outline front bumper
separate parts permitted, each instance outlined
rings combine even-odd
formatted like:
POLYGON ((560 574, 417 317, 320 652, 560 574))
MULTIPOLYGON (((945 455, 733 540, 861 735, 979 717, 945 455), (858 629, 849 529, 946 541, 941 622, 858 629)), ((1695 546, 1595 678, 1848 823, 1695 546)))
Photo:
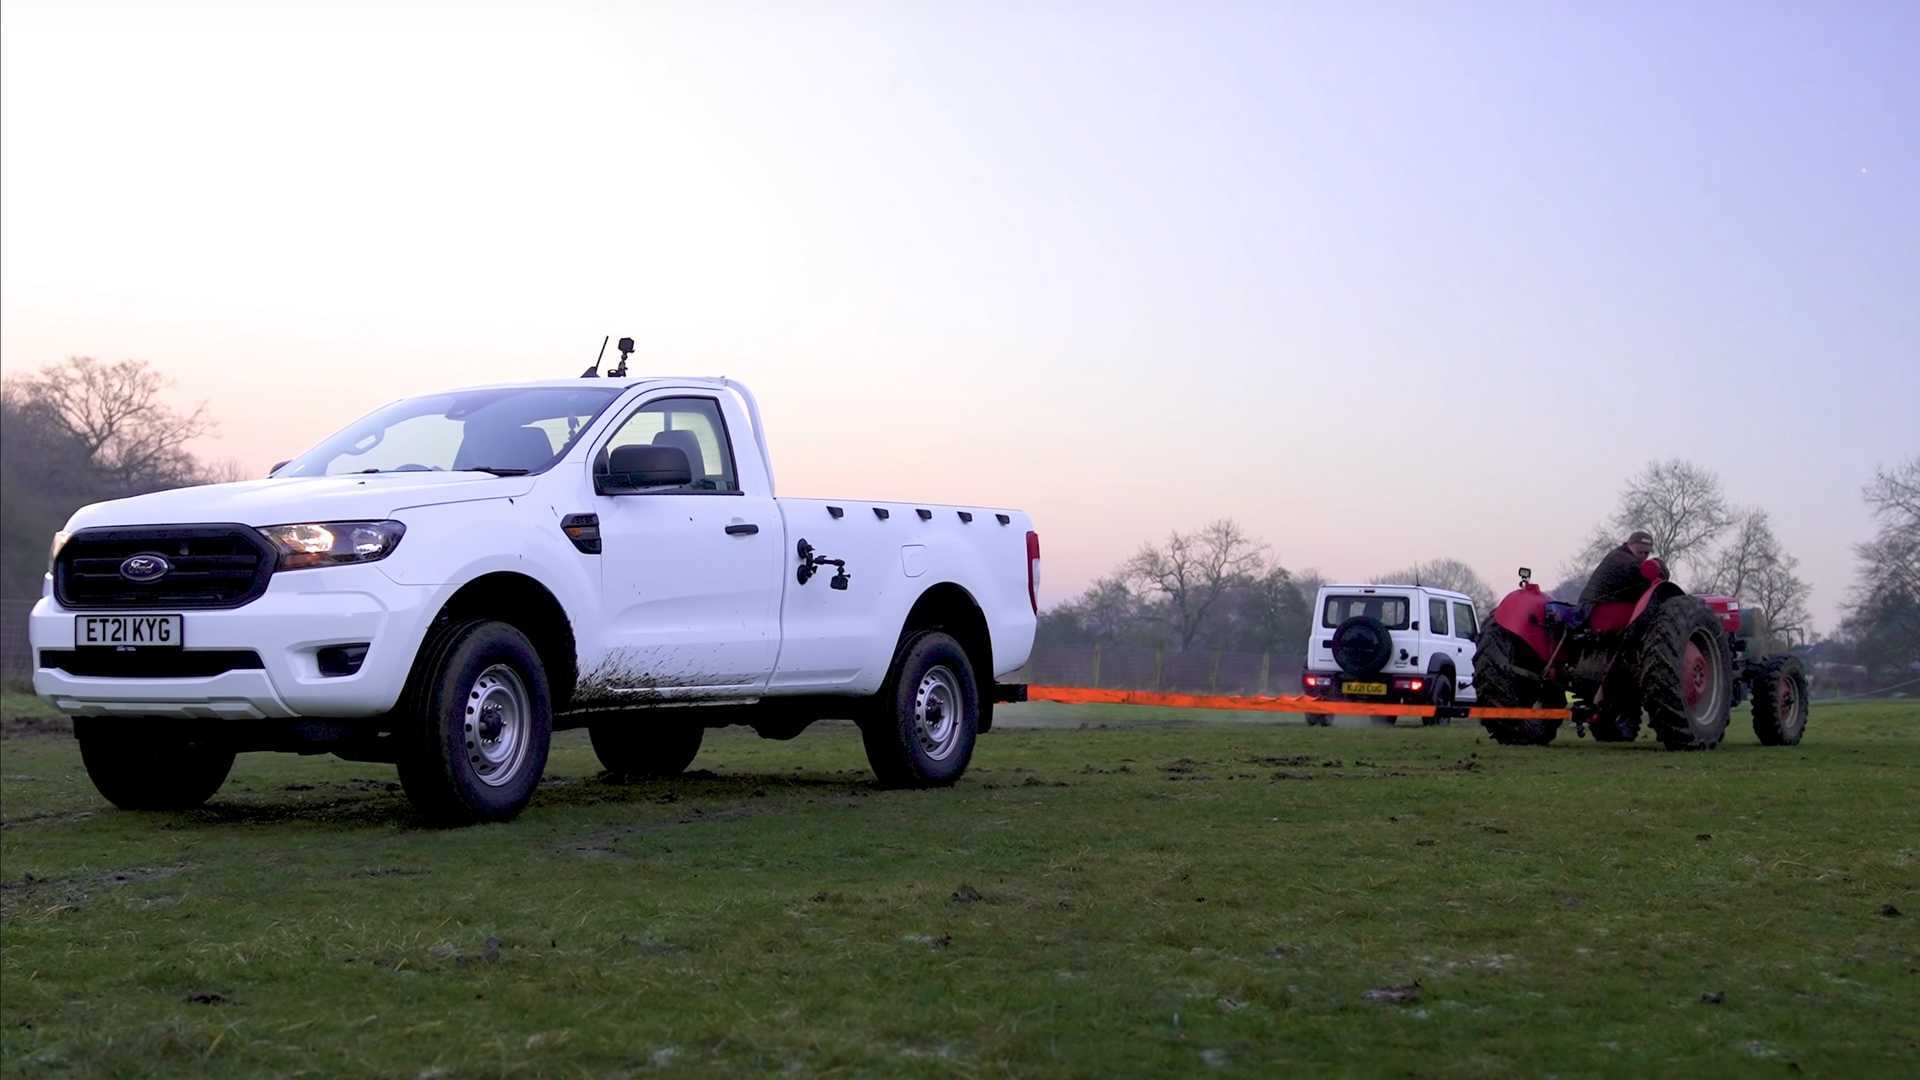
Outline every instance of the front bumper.
MULTIPOLYGON (((331 567, 274 574, 265 595, 239 608, 216 610, 127 610, 126 614, 181 614, 184 651, 251 650, 259 655, 260 666, 190 677, 77 675, 49 664, 48 651, 73 650, 75 614, 50 596, 41 598, 30 615, 29 634, 35 660, 34 687, 37 694, 67 714, 209 719, 262 719, 302 717, 366 718, 390 711, 398 701, 415 654, 437 607, 438 587, 398 585, 376 565, 331 567), (362 643, 370 646, 361 667, 352 675, 322 676, 318 653, 326 647, 362 643)), ((123 613, 88 610, 89 615, 123 613)))

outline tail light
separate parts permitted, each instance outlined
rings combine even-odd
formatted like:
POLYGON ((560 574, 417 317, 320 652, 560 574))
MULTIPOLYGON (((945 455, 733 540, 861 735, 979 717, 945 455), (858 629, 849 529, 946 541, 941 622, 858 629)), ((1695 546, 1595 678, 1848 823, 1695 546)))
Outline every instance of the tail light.
POLYGON ((1038 615, 1037 592, 1041 574, 1040 547, 1037 532, 1029 531, 1026 535, 1028 589, 1031 606, 1034 614, 1038 615))

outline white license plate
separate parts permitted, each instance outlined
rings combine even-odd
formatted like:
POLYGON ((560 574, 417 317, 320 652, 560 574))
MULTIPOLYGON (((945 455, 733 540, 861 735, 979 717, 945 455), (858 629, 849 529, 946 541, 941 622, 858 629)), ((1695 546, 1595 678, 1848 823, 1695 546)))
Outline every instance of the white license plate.
POLYGON ((179 615, 76 615, 75 630, 75 648, 105 648, 128 649, 157 648, 180 648, 183 643, 183 617, 179 615))

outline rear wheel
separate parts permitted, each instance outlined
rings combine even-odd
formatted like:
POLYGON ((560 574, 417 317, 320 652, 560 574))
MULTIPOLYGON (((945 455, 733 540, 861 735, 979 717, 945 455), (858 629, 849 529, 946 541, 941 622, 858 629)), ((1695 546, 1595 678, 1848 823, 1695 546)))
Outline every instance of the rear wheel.
POLYGON ((641 715, 602 720, 589 725, 589 735, 594 752, 605 769, 616 776, 636 778, 660 778, 676 776, 684 772, 698 754, 704 735, 704 725, 683 719, 641 715))
POLYGON ((1309 713, 1305 715, 1306 723, 1310 726, 1316 726, 1327 727, 1331 725, 1331 716, 1327 714, 1309 713))
POLYGON ((862 723, 863 740, 870 764, 881 784, 892 787, 929 787, 950 785, 960 778, 970 761, 982 712, 979 691, 971 661, 958 641, 942 631, 925 631, 914 635, 903 644, 890 677, 880 693, 876 711, 862 723))
POLYGON ((472 620, 443 624, 432 633, 421 652, 407 696, 398 775, 408 796, 428 818, 448 825, 511 819, 530 801, 547 761, 552 719, 547 677, 535 649, 520 631, 502 621, 472 620))
POLYGON ((1639 644, 1636 669, 1640 697, 1650 726, 1668 750, 1711 750, 1721 742, 1731 714, 1731 659, 1724 632, 1717 616, 1697 597, 1682 595, 1665 600, 1650 615, 1639 644))
MULTIPOLYGON (((1455 698, 1454 680, 1451 674, 1442 672, 1434 675, 1432 681, 1431 703, 1437 707, 1447 707, 1453 705, 1455 698)), ((1421 719, 1422 726, 1450 725, 1452 718, 1437 716, 1428 716, 1421 719)))
POLYGON ((102 796, 122 810, 182 810, 200 806, 219 789, 237 757, 230 745, 211 735, 192 722, 178 723, 159 719, 107 717, 82 717, 74 719, 74 731, 88 776, 102 796))
POLYGON ((1753 678, 1752 720, 1754 731, 1762 744, 1771 746, 1796 745, 1801 741, 1809 715, 1808 683, 1801 661, 1794 656, 1775 656, 1760 662, 1753 678))
MULTIPOLYGON (((1527 708, 1539 706, 1547 694, 1538 674, 1522 666, 1520 657, 1527 652, 1525 644, 1496 623, 1483 627, 1474 658, 1474 684, 1477 690, 1476 707, 1527 708)), ((1516 746, 1543 746, 1551 744, 1563 722, 1558 720, 1482 720, 1482 726, 1498 744, 1516 746)))

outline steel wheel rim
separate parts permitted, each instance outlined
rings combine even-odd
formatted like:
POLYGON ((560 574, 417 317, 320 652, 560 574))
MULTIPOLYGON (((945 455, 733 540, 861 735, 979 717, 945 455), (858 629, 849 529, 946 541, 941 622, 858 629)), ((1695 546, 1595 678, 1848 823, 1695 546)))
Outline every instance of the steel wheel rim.
POLYGON ((1701 631, 1690 636, 1683 653, 1681 675, 1683 700, 1688 720, 1695 725, 1711 721, 1719 715, 1721 702, 1726 689, 1717 664, 1718 644, 1701 631))
POLYGON ((923 753, 932 760, 944 760, 952 754, 957 746, 965 707, 957 678, 950 669, 942 665, 931 668, 922 678, 916 690, 914 702, 914 727, 917 740, 923 753))
POLYGON ((463 738, 468 761, 477 778, 487 786, 498 787, 513 782, 526 758, 530 741, 531 713, 529 697, 522 678, 510 666, 495 664, 482 671, 470 687, 464 703, 463 738))

